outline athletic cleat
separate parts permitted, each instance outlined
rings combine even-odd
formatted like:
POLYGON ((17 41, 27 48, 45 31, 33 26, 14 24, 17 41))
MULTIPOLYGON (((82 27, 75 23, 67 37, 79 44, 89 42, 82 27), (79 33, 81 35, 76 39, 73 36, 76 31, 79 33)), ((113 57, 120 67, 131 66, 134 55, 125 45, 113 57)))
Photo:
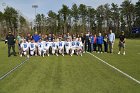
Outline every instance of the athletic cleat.
POLYGON ((29 55, 27 55, 27 58, 29 58, 29 55))
POLYGON ((120 52, 117 53, 120 54, 120 52))
POLYGON ((125 55, 125 52, 122 54, 125 55))
POLYGON ((64 54, 61 55, 64 56, 64 54))
POLYGON ((58 56, 58 54, 55 55, 58 56))
POLYGON ((49 54, 48 55, 49 57, 49 54))
POLYGON ((22 54, 19 56, 22 57, 22 54))

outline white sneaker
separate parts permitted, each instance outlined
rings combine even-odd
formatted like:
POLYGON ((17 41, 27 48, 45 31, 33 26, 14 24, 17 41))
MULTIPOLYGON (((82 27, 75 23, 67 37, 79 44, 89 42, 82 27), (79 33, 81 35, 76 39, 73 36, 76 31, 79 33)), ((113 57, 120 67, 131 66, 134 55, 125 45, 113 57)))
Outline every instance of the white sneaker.
POLYGON ((64 54, 61 55, 64 56, 64 54))
POLYGON ((49 57, 49 54, 48 55, 49 57))
POLYGON ((117 53, 120 54, 120 52, 117 53))
POLYGON ((125 55, 125 52, 122 54, 125 55))
POLYGON ((22 57, 22 54, 19 56, 22 57))
POLYGON ((27 58, 29 58, 29 55, 27 55, 27 58))
POLYGON ((58 54, 55 55, 58 56, 58 54))

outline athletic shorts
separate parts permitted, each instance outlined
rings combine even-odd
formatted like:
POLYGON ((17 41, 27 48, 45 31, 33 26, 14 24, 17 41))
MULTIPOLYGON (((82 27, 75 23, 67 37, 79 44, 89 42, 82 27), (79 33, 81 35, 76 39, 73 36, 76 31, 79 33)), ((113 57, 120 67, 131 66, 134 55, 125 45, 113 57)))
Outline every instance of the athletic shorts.
POLYGON ((125 48, 125 43, 121 42, 119 42, 119 47, 121 47, 125 48))

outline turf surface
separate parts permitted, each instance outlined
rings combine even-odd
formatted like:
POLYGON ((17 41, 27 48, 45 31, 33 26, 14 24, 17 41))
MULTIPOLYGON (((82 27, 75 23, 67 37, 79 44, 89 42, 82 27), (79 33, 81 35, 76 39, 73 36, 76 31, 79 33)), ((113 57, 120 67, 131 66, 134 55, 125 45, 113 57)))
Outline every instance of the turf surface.
MULTIPOLYGON (((125 76, 113 69, 107 66, 92 56, 86 53, 82 56, 84 57, 76 56, 63 56, 65 57, 60 56, 56 57, 57 56, 44 57, 46 58, 38 57, 32 57, 24 64, 15 71, 13 72, 8 76, 2 80, 0 80, 0 93, 139 93, 140 89, 140 85, 125 76)), ((121 55, 117 55, 118 50, 117 45, 118 42, 116 40, 115 49, 115 54, 108 54, 104 53, 102 54, 92 53, 95 55, 100 58, 104 60, 123 71, 132 76, 138 80, 140 80, 140 73, 139 75, 140 70, 139 65, 140 67, 140 53, 139 55, 140 49, 140 40, 127 40, 127 51, 125 56, 121 55)), ((21 62, 26 59, 24 57, 20 58, 21 57, 12 57, 8 58, 7 55, 7 48, 2 44, 1 43, 0 50, 0 76, 1 76, 8 71, 21 62)))

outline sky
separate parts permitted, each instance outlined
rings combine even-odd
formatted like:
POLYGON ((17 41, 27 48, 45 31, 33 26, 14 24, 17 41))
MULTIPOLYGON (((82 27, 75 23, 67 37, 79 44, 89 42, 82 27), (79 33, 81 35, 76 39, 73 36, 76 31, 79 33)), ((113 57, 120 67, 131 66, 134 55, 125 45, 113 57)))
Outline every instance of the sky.
MULTIPOLYGON (((67 5, 70 9, 71 7, 75 2, 77 5, 84 4, 88 6, 93 6, 91 7, 96 8, 100 5, 108 3, 110 4, 113 3, 120 5, 123 1, 124 0, 0 0, 0 11, 4 12, 3 11, 3 10, 6 6, 10 6, 13 7, 19 11, 20 11, 21 14, 29 20, 31 21, 32 20, 35 18, 35 9, 31 7, 33 6, 31 5, 38 5, 38 7, 36 11, 38 13, 42 13, 46 15, 47 16, 48 11, 51 10, 55 11, 56 12, 60 9, 61 9, 63 4, 67 5)), ((134 3, 135 4, 138 0, 131 0, 133 4, 134 3)))

